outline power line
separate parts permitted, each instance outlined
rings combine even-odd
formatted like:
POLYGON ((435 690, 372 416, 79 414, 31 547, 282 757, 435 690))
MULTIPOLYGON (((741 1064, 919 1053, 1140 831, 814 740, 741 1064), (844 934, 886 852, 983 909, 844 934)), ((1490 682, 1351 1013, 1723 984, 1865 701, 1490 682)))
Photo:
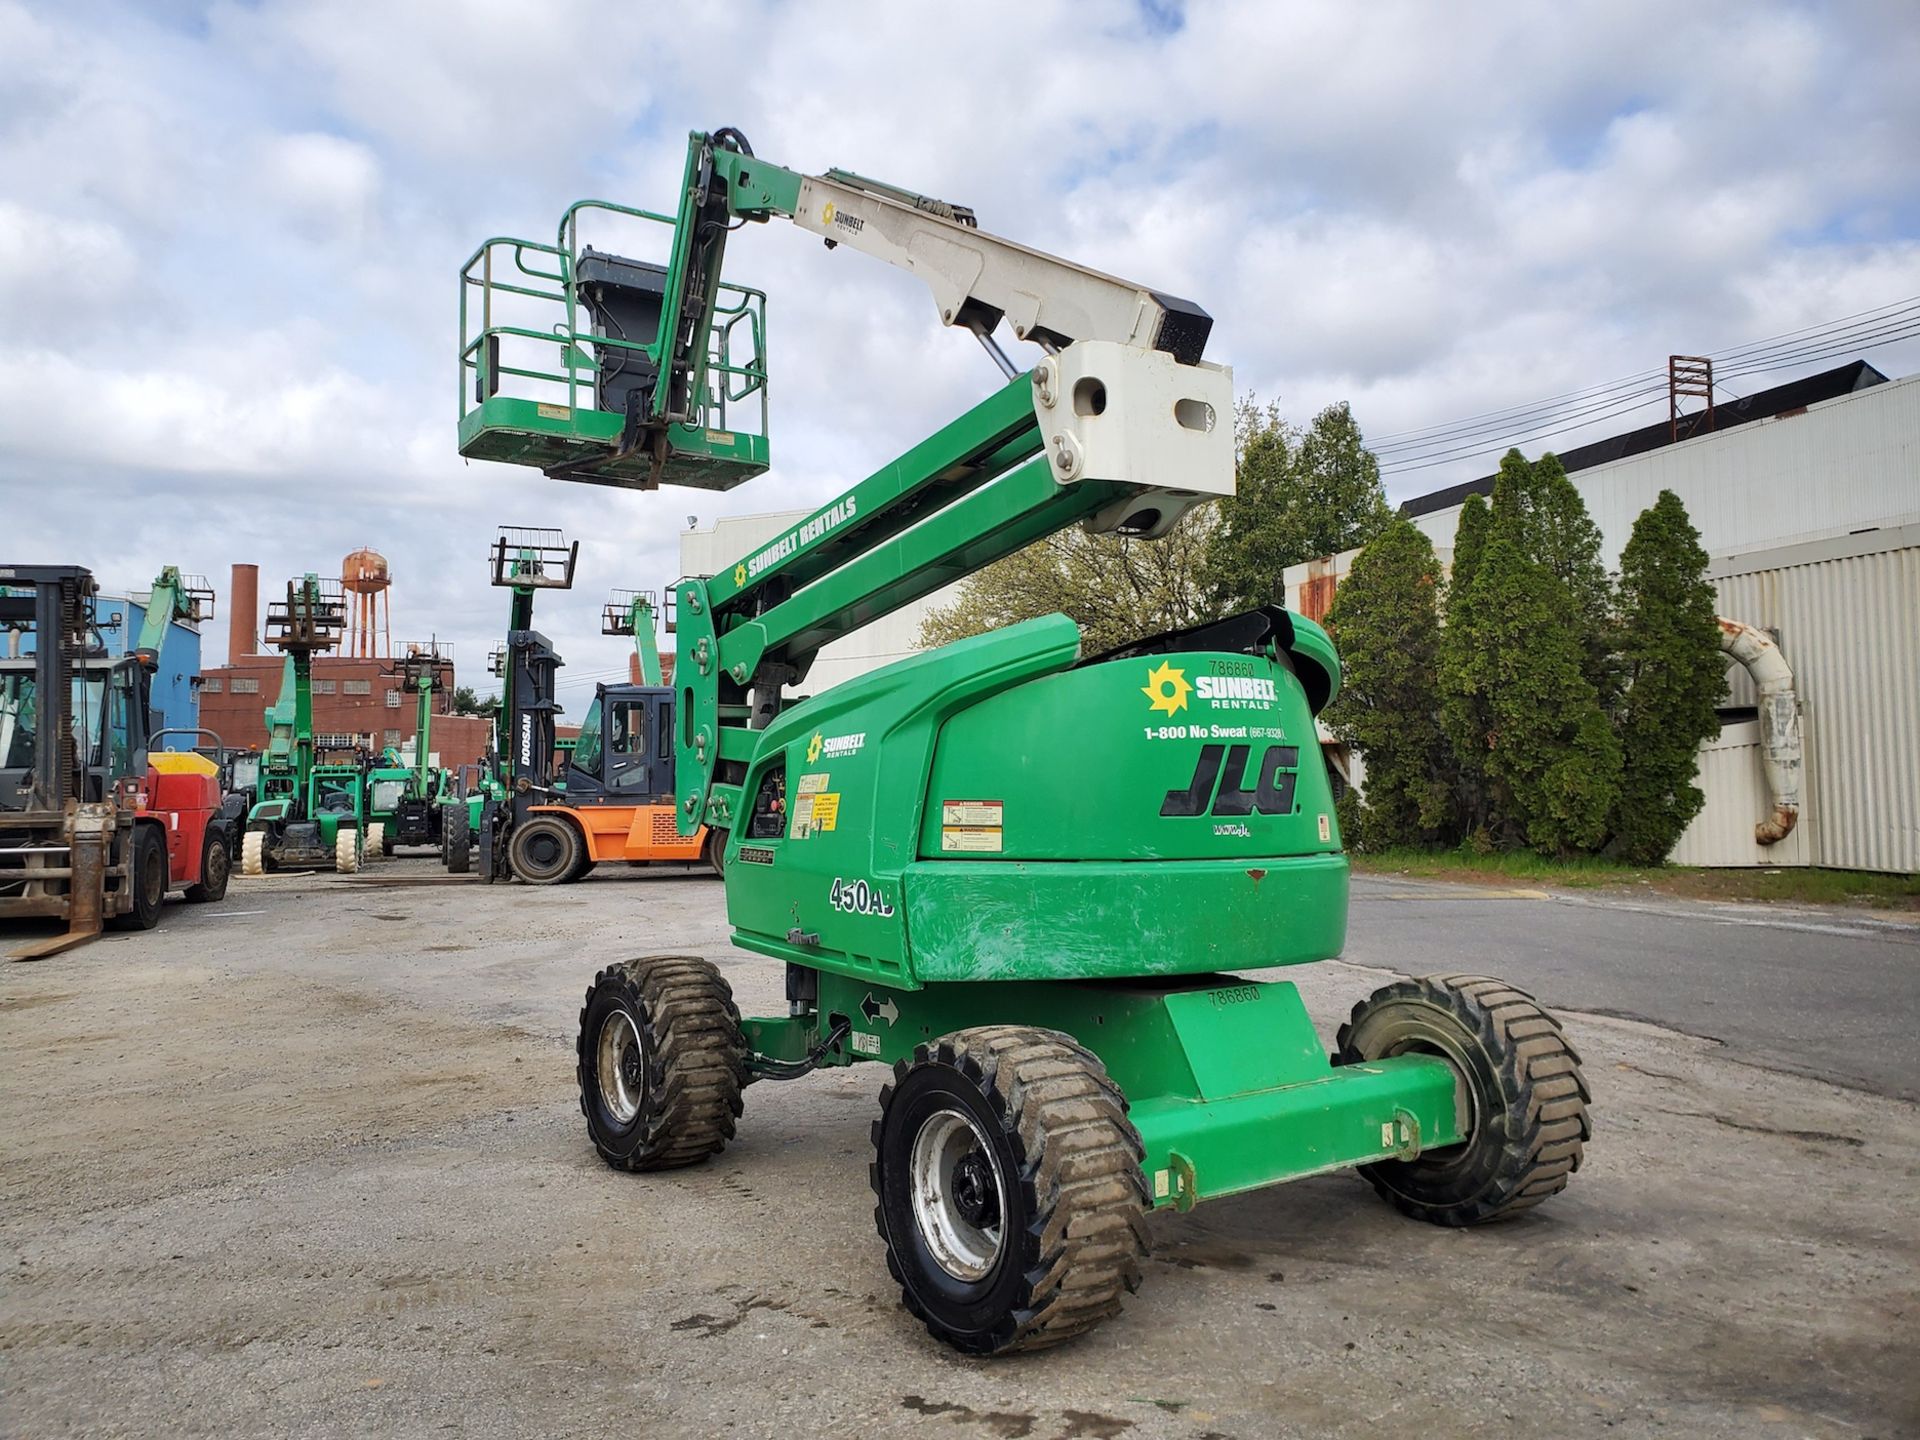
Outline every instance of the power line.
MULTIPOLYGON (((1423 432, 1398 432, 1412 438, 1373 447, 1384 472, 1401 473, 1431 468, 1485 450, 1495 443, 1545 439, 1652 406, 1666 386, 1663 372, 1651 371, 1560 397, 1488 414, 1503 418, 1458 421, 1429 427, 1423 432)), ((1887 345, 1920 336, 1920 297, 1910 297, 1849 316, 1714 353, 1717 379, 1769 372, 1836 356, 1848 351, 1887 345)))
MULTIPOLYGON (((1477 421, 1488 420, 1561 404, 1571 404, 1664 376, 1664 369, 1652 369, 1536 401, 1475 414, 1456 420, 1382 435, 1372 448, 1377 452, 1402 447, 1414 437, 1473 425, 1477 421)), ((1908 297, 1831 321, 1823 322, 1763 339, 1709 352, 1713 359, 1742 359, 1788 342, 1845 329, 1872 316, 1874 323, 1893 318, 1884 312, 1920 309, 1920 297, 1908 297)))

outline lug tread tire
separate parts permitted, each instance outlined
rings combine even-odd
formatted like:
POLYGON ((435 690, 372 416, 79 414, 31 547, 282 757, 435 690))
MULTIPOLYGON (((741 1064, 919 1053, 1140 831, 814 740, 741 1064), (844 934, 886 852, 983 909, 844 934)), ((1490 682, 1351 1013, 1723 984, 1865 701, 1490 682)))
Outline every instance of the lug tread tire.
POLYGON ((257 877, 265 874, 265 831, 247 831, 243 836, 242 843, 241 874, 247 877, 257 877))
POLYGON ((581 1105, 598 1153, 614 1168, 637 1172, 672 1169, 698 1163, 721 1151, 735 1134, 747 1072, 748 1051, 730 986, 711 963, 694 956, 649 956, 610 966, 599 972, 582 1008, 576 1050, 581 1105), (588 1034, 588 1020, 598 991, 610 988, 640 1024, 648 1053, 649 1074, 636 1125, 639 1129, 638 1143, 611 1143, 595 1131, 593 1106, 597 1087, 597 1034, 588 1034))
POLYGON ((443 814, 443 841, 446 851, 446 866, 450 873, 463 874, 471 872, 472 834, 467 808, 463 803, 446 808, 443 814))
POLYGON ((106 928, 121 931, 147 931, 158 925, 168 886, 170 864, 167 846, 157 827, 150 823, 142 822, 134 825, 128 841, 126 886, 132 897, 132 908, 107 920, 106 928), (159 879, 158 891, 150 896, 151 878, 157 872, 159 879))
POLYGON ((231 879, 231 857, 226 837, 210 826, 202 846, 201 869, 202 881, 186 888, 185 897, 190 903, 213 903, 224 899, 231 879), (215 877, 210 881, 206 878, 210 875, 215 877))
POLYGON ((358 832, 342 827, 336 832, 335 853, 335 871, 342 874, 355 874, 360 868, 360 855, 358 847, 358 832))
MULTIPOLYGON (((1527 993, 1494 978, 1468 975, 1445 975, 1395 982, 1356 1005, 1337 1037, 1336 1064, 1353 1064, 1380 1057, 1361 1053, 1358 1038, 1371 1015, 1382 1006, 1425 1006, 1457 1030, 1454 1038, 1487 1063, 1485 1077, 1468 1076, 1469 1088, 1491 1087, 1492 1094, 1478 1096, 1482 1126, 1493 1125, 1497 1151, 1482 1184, 1471 1193, 1454 1193, 1421 1182, 1420 1162, 1387 1161, 1359 1168, 1383 1199, 1414 1218, 1449 1226, 1464 1226, 1511 1218, 1566 1188, 1591 1137, 1590 1092, 1580 1069, 1580 1057, 1555 1017, 1527 993)), ((1478 1133, 1467 1144, 1482 1144, 1478 1133)))
POLYGON ((370 863, 377 859, 391 854, 391 849, 386 842, 384 822, 375 822, 368 826, 366 833, 366 859, 370 863))
POLYGON ((1097 1057, 1065 1033, 1005 1024, 963 1030, 917 1048, 911 1061, 897 1061, 871 1132, 876 1157, 869 1174, 876 1197, 875 1221, 905 1304, 934 1337, 967 1353, 995 1355, 1046 1348, 1074 1338, 1118 1312, 1124 1296, 1138 1289, 1149 1244, 1145 1218, 1150 1206, 1141 1138, 1127 1117, 1128 1103, 1097 1057), (954 1067, 976 1084, 1012 1139, 1021 1167, 1010 1179, 1022 1191, 1032 1222, 1012 1243, 1024 1245, 1022 1278, 1015 1304, 985 1333, 956 1333, 923 1304, 905 1275, 888 1234, 879 1153, 888 1107, 911 1069, 930 1064, 954 1067))

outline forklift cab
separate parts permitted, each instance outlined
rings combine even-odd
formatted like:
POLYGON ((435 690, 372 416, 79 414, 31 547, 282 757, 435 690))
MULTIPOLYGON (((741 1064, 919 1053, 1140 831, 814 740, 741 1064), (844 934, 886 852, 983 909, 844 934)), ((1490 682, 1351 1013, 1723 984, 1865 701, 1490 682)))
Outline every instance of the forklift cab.
POLYGON ((600 686, 586 713, 565 771, 565 793, 570 806, 673 804, 674 798, 673 692, 670 688, 628 685, 600 686))
MULTIPOLYGON (((111 661, 102 656, 89 656, 73 662, 69 713, 79 785, 75 798, 87 803, 105 800, 118 780, 145 773, 148 722, 144 672, 132 657, 111 661)), ((37 732, 37 675, 34 655, 0 660, 0 809, 23 810, 35 808, 30 798, 41 742, 37 732)))

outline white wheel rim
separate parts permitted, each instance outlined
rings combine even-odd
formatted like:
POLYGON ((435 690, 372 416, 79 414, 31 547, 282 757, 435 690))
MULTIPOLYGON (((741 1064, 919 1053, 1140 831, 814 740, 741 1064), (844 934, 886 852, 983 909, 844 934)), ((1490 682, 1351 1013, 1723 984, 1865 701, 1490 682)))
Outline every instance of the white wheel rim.
POLYGON ((614 1012, 603 1024, 598 1041, 596 1065, 601 1095, 609 1112, 620 1125, 630 1124, 638 1114, 646 1092, 646 1068, 643 1047, 631 1014, 623 1009, 614 1012))
POLYGON ((943 1110, 926 1119, 913 1140, 909 1168, 913 1213, 923 1240, 937 1265, 958 1280, 979 1281, 991 1273, 1003 1249, 1007 1188, 991 1145, 971 1117, 954 1110, 943 1110), (981 1206, 991 1185, 991 1206, 981 1206))

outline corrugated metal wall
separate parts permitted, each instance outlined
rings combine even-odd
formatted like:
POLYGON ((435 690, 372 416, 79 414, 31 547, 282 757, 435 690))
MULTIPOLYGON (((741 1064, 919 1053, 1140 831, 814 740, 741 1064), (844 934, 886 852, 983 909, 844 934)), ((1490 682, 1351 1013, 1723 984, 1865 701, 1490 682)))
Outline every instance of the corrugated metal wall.
POLYGON ((1730 867, 1799 867, 1809 865, 1809 826, 1801 825, 1773 846, 1761 846, 1754 838, 1755 824, 1772 811, 1762 765, 1759 721, 1755 720, 1726 724, 1718 737, 1701 745, 1697 783, 1706 798, 1703 807, 1667 859, 1675 865, 1730 867))
MULTIPOLYGON (((1575 473, 1572 477, 1603 536, 1606 563, 1613 568, 1639 514, 1654 503, 1661 489, 1671 489, 1683 500, 1709 554, 1716 555, 1845 534, 1866 527, 1920 522, 1920 377, 1909 377, 1826 401, 1798 413, 1773 417, 1575 473)), ((1452 544, 1460 509, 1456 506, 1415 519, 1437 546, 1452 544)))
MULTIPOLYGON (((1721 614, 1777 633, 1801 701, 1807 746, 1803 819, 1811 865, 1901 873, 1920 872, 1920 525, 1910 525, 1717 560, 1711 569, 1721 614)), ((1737 669, 1731 687, 1733 704, 1751 704, 1752 689, 1737 669)), ((1732 857, 1693 861, 1708 864, 1748 863, 1732 857)), ((1908 480, 1920 492, 1919 459, 1908 480)), ((1818 498, 1807 495, 1806 506, 1817 510, 1818 498)))

